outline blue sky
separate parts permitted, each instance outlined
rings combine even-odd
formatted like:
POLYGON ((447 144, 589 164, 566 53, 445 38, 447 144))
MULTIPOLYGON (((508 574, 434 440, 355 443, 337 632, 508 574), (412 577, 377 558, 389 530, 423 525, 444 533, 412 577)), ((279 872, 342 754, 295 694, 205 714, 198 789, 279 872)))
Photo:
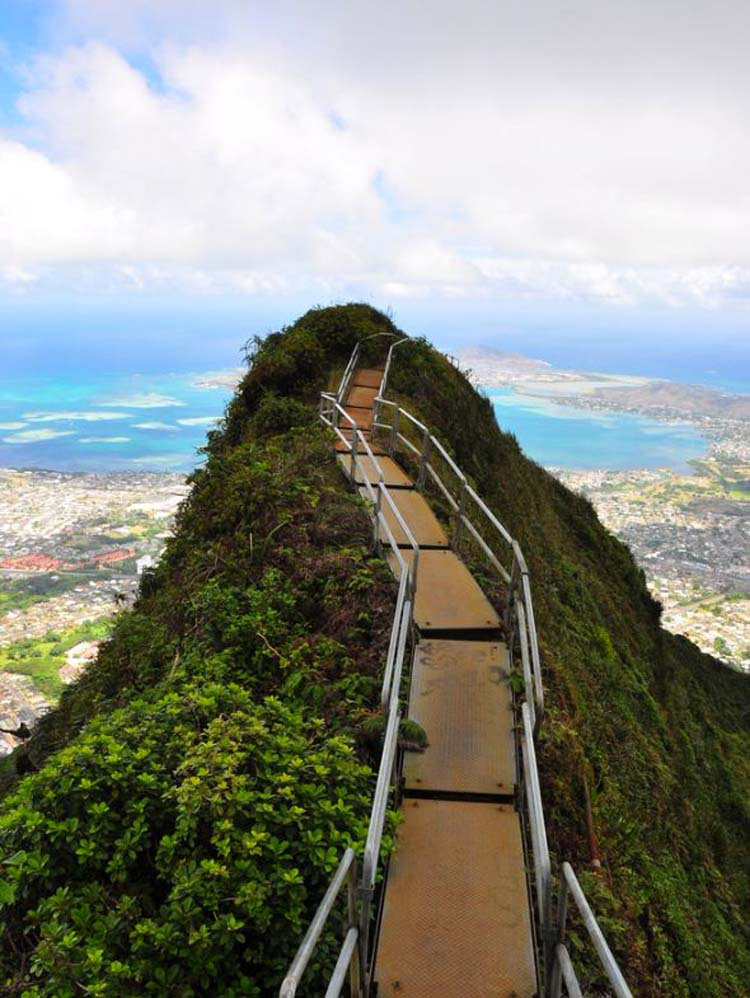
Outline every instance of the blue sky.
POLYGON ((417 0, 372 5, 325 0, 319 5, 275 0, 3 0, 0 10, 0 330, 7 356, 29 353, 17 334, 56 315, 68 330, 84 312, 107 318, 101 335, 169 313, 221 316, 228 343, 243 312, 251 330, 291 318, 309 304, 364 298, 445 341, 524 341, 538 353, 563 338, 610 344, 612 355, 624 355, 617 338, 699 341, 713 334, 734 350, 746 334, 750 279, 750 136, 746 128, 750 74, 744 46, 750 24, 749 6, 728 0, 721 7, 603 3, 501 5, 475 0, 470 8, 435 0, 428 20, 417 0))

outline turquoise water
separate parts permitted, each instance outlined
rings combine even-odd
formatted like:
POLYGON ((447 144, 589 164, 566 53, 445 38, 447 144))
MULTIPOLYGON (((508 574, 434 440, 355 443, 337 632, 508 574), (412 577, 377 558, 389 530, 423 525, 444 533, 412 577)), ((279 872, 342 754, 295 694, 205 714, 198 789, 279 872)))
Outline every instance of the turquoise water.
POLYGON ((689 460, 703 456, 707 441, 689 424, 660 422, 633 414, 595 412, 516 393, 511 389, 492 388, 484 390, 492 402, 500 428, 513 433, 528 456, 544 466, 574 470, 624 470, 668 467, 678 471, 690 471, 689 460))
POLYGON ((231 394, 229 388, 198 388, 195 374, 163 375, 112 375, 58 378, 27 378, 0 379, 0 466, 75 471, 151 470, 190 471, 201 460, 197 450, 205 443, 206 435, 220 417, 231 394))
MULTIPOLYGON (((190 471, 201 460, 198 450, 205 442, 206 434, 222 414, 231 393, 228 388, 197 388, 195 374, 114 375, 55 378, 18 377, 0 380, 0 467, 31 468, 74 471, 148 470, 190 471)), ((526 453, 544 466, 572 469, 624 469, 665 467, 688 471, 688 461, 705 453, 706 441, 688 424, 667 424, 628 414, 597 413, 515 393, 512 389, 487 389, 501 427, 515 434, 526 453)))

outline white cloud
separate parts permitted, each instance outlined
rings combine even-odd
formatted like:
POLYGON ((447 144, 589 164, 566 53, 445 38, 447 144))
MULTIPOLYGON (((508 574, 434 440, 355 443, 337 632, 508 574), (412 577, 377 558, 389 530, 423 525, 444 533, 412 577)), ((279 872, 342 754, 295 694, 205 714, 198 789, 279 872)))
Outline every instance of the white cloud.
MULTIPOLYGON (((177 407, 186 406, 185 402, 174 397, 155 392, 142 392, 125 395, 118 395, 103 400, 97 403, 104 407, 127 407, 135 409, 143 409, 177 407)), ((115 418, 121 418, 120 414, 115 418)))
POLYGON ((26 430, 3 438, 3 442, 12 444, 21 443, 30 443, 46 441, 66 436, 73 435, 74 431, 58 431, 50 429, 39 429, 37 430, 26 430))
POLYGON ((131 414, 118 412, 104 412, 92 410, 83 412, 65 411, 36 411, 23 414, 23 418, 30 422, 56 422, 71 421, 96 422, 118 420, 129 418, 131 414))
POLYGON ((309 5, 224 0, 150 3, 140 0, 68 0, 60 4, 54 26, 55 54, 41 57, 29 67, 20 108, 28 128, 0 138, 0 277, 8 283, 41 285, 62 267, 72 283, 95 280, 110 290, 185 290, 202 293, 341 295, 351 288, 396 298, 551 296, 629 304, 646 300, 707 306, 750 298, 750 197, 747 193, 750 135, 746 127, 750 72, 742 40, 750 27, 750 7, 729 2, 720 15, 671 3, 647 7, 610 3, 505 5, 477 0, 469 16, 454 3, 437 0, 426 18, 421 2, 309 5), (146 55, 149 78, 124 59, 123 47, 146 55))
POLYGON ((130 442, 130 437, 120 436, 113 436, 109 437, 101 436, 93 436, 91 437, 82 437, 79 439, 79 443, 84 444, 94 444, 98 443, 117 444, 122 444, 130 442))

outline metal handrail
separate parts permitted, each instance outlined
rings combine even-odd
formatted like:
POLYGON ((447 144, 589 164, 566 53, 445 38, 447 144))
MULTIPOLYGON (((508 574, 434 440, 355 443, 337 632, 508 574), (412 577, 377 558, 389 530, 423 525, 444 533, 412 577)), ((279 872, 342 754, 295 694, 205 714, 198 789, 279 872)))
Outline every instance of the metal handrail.
POLYGON ((353 894, 356 882, 356 859, 354 851, 348 847, 344 853, 331 882, 300 945, 279 991, 279 998, 294 998, 297 989, 328 918, 344 883, 349 877, 350 905, 350 920, 352 914, 353 894))
MULTIPOLYGON (((376 544, 384 537, 399 567, 399 588, 380 698, 386 725, 357 893, 359 903, 358 926, 350 911, 350 923, 326 993, 327 997, 339 996, 348 968, 353 996, 355 978, 366 994, 369 986, 366 972, 369 965, 371 906, 378 870, 389 792, 394 779, 400 719, 399 701, 406 645, 410 631, 419 557, 419 548, 408 525, 403 518, 383 480, 382 468, 355 420, 345 411, 337 395, 326 392, 321 394, 319 417, 348 448, 351 457, 350 476, 354 482, 359 469, 368 496, 373 504, 373 521, 376 544), (411 568, 406 562, 383 510, 383 502, 390 510, 413 552, 411 568), (373 486, 360 458, 360 446, 378 476, 377 487, 373 486), (338 424, 342 416, 351 429, 351 440, 347 439, 338 424)), ((347 858, 348 849, 320 906, 280 992, 281 998, 292 998, 343 881, 341 871, 347 858)))
MULTIPOLYGON (((564 948, 568 899, 572 897, 579 911, 585 927, 616 998, 634 998, 609 947, 572 868, 568 862, 563 862, 558 907, 559 919, 557 944, 555 950, 562 976, 565 976, 565 957, 560 961, 560 947, 564 948)), ((549 994, 551 998, 560 998, 560 975, 554 973, 549 994)))
MULTIPOLYGON (((508 609, 506 620, 512 635, 514 622, 518 635, 526 700, 521 706, 523 737, 521 742, 525 793, 531 842, 538 913, 545 947, 545 966, 548 970, 546 983, 548 998, 559 998, 559 989, 554 995, 550 987, 564 980, 570 996, 574 998, 582 993, 564 941, 565 908, 553 912, 551 866, 542 802, 534 739, 535 730, 544 713, 544 700, 538 639, 528 568, 521 547, 468 482, 465 475, 443 446, 417 418, 394 402, 384 398, 385 378, 375 401, 379 411, 386 405, 393 411, 390 425, 374 418, 372 430, 389 430, 389 451, 394 458, 400 442, 420 461, 416 487, 423 489, 428 474, 447 500, 456 515, 454 546, 458 547, 463 527, 469 532, 490 562, 508 585, 508 609), (467 500, 473 503, 510 549, 512 556, 509 572, 466 513, 467 500), (458 492, 455 497, 431 463, 430 456, 437 451, 458 481, 458 492), (405 422, 422 434, 421 448, 409 440, 401 430, 405 422), (551 948, 549 941, 557 933, 558 944, 551 948)), ((575 882, 577 903, 598 956, 618 998, 633 998, 569 864, 563 864, 563 882, 575 882)), ((509 645, 512 653, 512 636, 509 645)))

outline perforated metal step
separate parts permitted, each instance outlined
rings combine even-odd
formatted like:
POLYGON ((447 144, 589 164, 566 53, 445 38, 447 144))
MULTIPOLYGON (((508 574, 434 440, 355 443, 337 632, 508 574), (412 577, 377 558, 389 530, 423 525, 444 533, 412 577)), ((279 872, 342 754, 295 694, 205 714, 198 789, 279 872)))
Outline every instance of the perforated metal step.
POLYGON ((350 390, 346 403, 346 407, 358 407, 373 408, 374 400, 377 395, 377 388, 371 388, 363 386, 355 385, 350 390))
POLYGON ((532 998, 537 992, 523 853, 518 816, 510 805, 408 799, 404 801, 404 820, 398 831, 398 846, 390 864, 376 964, 379 998, 532 998))
MULTIPOLYGON (((390 494, 393 501, 410 530, 418 546, 448 547, 448 540, 445 532, 423 496, 414 490, 404 489, 396 489, 390 494)), ((381 508, 385 518, 392 532, 396 544, 400 546, 409 543, 405 534, 388 503, 383 502, 381 508)), ((366 488, 360 488, 360 493, 368 499, 366 488)), ((381 540, 386 540, 385 532, 381 527, 381 540)))
MULTIPOLYGON (((377 459, 379 466, 383 473, 383 480, 387 486, 403 487, 413 485, 413 480, 389 457, 385 456, 377 459)), ((379 477, 377 469, 369 457, 362 457, 356 472, 356 484, 364 484, 365 478, 372 483, 377 483, 379 477)), ((344 454, 339 454, 337 458, 348 474, 350 462, 344 454)))
POLYGON ((413 663, 409 716, 425 729, 429 743, 424 752, 406 752, 404 760, 405 786, 407 790, 490 795, 513 795, 516 781, 516 770, 510 688, 508 682, 508 654, 504 644, 480 641, 422 640, 417 645, 413 663))
MULTIPOLYGON (((498 631, 500 627, 499 617, 466 566, 452 550, 424 550, 419 553, 414 619, 421 632, 440 631, 498 631)), ((394 573, 398 578, 400 568, 392 552, 387 558, 394 573)), ((413 551, 404 548, 403 556, 410 566, 413 559, 413 551)))
POLYGON ((383 369, 356 369, 352 379, 352 384, 358 386, 364 386, 372 388, 379 388, 383 375, 383 369))

